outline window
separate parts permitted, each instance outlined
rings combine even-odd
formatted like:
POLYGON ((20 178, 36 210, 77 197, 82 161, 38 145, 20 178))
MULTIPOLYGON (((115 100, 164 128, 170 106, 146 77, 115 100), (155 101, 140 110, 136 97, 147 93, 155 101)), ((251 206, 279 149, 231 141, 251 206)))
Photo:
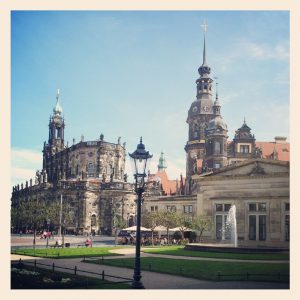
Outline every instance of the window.
POLYGON ((223 211, 223 205, 221 204, 216 204, 216 211, 223 211))
POLYGON ((248 204, 249 210, 249 211, 256 212, 265 212, 267 209, 266 203, 250 203, 248 204))
POLYGON ((188 205, 184 206, 184 213, 193 213, 193 206, 191 205, 188 205))
POLYGON ((285 211, 290 211, 290 203, 285 203, 285 211))
POLYGON ((91 218, 91 226, 96 226, 96 215, 92 215, 91 218))
POLYGON ((151 212, 158 211, 158 206, 151 206, 151 212))
POLYGON ((226 203, 224 204, 217 204, 215 205, 216 211, 228 212, 230 209, 232 205, 233 204, 226 203))
POLYGON ((88 168, 87 173, 88 171, 88 177, 94 177, 95 175, 95 167, 93 163, 88 163, 88 168))
POLYGON ((250 152, 249 149, 250 148, 249 145, 240 145, 240 152, 243 153, 249 153, 250 152))
POLYGON ((288 241, 290 240, 290 215, 285 215, 285 240, 288 241))
POLYGON ((219 142, 215 142, 214 145, 214 154, 220 154, 221 150, 220 143, 219 142))
POLYGON ((176 206, 172 205, 174 206, 167 206, 167 211, 174 212, 176 212, 176 206))
POLYGON ((263 202, 259 202, 255 203, 250 203, 248 204, 249 214, 249 240, 255 240, 264 241, 266 240, 267 230, 267 217, 266 213, 267 209, 267 204, 263 202))

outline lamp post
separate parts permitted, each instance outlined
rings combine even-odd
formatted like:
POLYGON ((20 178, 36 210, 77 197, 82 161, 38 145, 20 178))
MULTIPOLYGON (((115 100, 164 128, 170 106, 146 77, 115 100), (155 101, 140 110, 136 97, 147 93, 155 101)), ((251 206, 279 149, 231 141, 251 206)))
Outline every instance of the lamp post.
POLYGON ((49 233, 50 219, 47 219, 47 228, 46 243, 46 248, 48 248, 49 244, 49 233))
POLYGON ((137 149, 131 154, 129 153, 133 167, 135 182, 135 191, 137 195, 137 208, 136 213, 137 211, 136 228, 136 246, 135 265, 133 279, 132 288, 137 289, 143 289, 144 287, 141 281, 140 282, 141 277, 140 266, 140 247, 141 233, 140 229, 141 225, 141 211, 142 195, 144 191, 145 182, 145 178, 147 173, 147 163, 152 157, 149 152, 145 150, 145 146, 142 142, 142 136, 140 139, 140 144, 137 145, 137 149))

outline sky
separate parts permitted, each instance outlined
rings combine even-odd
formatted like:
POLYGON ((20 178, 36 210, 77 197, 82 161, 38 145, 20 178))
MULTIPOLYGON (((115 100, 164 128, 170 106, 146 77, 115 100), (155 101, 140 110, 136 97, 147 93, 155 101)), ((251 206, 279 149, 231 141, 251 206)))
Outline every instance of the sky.
MULTIPOLYGON (((243 124, 244 118, 258 141, 273 141, 275 136, 285 136, 289 139, 289 51, 289 11, 50 11, 13 11, 11 17, 11 151, 12 185, 19 184, 34 177, 35 171, 42 168, 42 145, 48 138, 48 122, 56 102, 56 92, 60 88, 60 100, 66 125, 64 138, 71 146, 73 138, 78 142, 83 134, 85 141, 97 140, 102 132, 106 141, 116 143, 119 135, 130 153, 135 150, 141 135, 146 148, 153 156, 150 168, 152 174, 156 172, 160 152, 164 152, 169 178, 176 179, 185 174, 185 146, 188 136, 187 114, 190 106, 196 98, 196 80, 199 76, 197 69, 202 64, 203 32, 201 25, 205 20, 209 26, 206 35, 206 48, 207 62, 211 69, 211 79, 217 77, 221 113, 228 126, 229 141, 233 139, 235 130, 243 124)), ((132 170, 127 167, 126 172, 130 175, 132 170)))

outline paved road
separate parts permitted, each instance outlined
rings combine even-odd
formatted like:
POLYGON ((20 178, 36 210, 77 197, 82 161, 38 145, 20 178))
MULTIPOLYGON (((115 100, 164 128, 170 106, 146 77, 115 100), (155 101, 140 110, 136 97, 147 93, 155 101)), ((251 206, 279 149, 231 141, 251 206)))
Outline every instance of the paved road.
MULTIPOLYGON (((142 281, 146 289, 289 289, 289 283, 254 282, 249 281, 227 282, 217 282, 207 281, 183 277, 146 271, 142 271, 142 281)), ((21 258, 23 262, 36 260, 38 262, 50 265, 53 263, 57 266, 70 268, 74 270, 75 265, 79 271, 80 270, 94 272, 101 274, 103 270, 107 274, 121 277, 132 278, 133 273, 133 269, 122 268, 103 265, 90 264, 82 262, 81 258, 67 259, 58 259, 60 260, 41 258, 36 258, 25 256, 15 255, 11 255, 11 260, 16 261, 21 258)), ((101 278, 101 275, 92 274, 91 277, 101 278)), ((107 278, 106 280, 117 281, 120 279, 111 278, 107 278)), ((78 274, 85 275, 87 274, 78 272, 78 274)), ((130 257, 131 253, 127 253, 130 257)), ((128 249, 128 252, 133 251, 128 249)), ((69 272, 74 272, 70 270, 69 272)))

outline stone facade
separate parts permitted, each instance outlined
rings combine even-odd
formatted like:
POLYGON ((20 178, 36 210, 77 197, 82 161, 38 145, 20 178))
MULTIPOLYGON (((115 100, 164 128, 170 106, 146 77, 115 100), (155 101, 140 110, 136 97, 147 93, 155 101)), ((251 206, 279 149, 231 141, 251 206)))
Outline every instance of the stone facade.
POLYGON ((111 234, 117 222, 117 219, 121 219, 129 225, 133 225, 135 218, 135 195, 132 184, 127 183, 127 176, 125 172, 125 157, 126 153, 125 144, 121 145, 119 137, 117 143, 105 142, 102 133, 97 141, 84 141, 83 136, 80 142, 69 147, 64 145, 64 130, 65 126, 58 94, 56 105, 49 123, 49 136, 48 143, 44 142, 43 155, 43 169, 36 172, 36 177, 34 181, 26 182, 25 187, 23 184, 13 187, 12 199, 12 207, 17 209, 23 201, 37 200, 46 202, 57 201, 62 196, 63 201, 68 203, 71 209, 72 221, 65 226, 67 231, 80 234, 89 233, 96 233, 111 234))
POLYGON ((195 180, 197 199, 197 214, 203 215, 211 217, 214 225, 212 231, 204 233, 206 240, 219 241, 226 241, 226 234, 224 234, 226 220, 229 210, 232 205, 236 205, 236 214, 238 241, 240 245, 257 246, 280 246, 287 247, 289 243, 289 163, 277 161, 260 159, 255 159, 242 162, 232 166, 223 168, 215 172, 209 174, 195 175, 193 179, 195 180))

